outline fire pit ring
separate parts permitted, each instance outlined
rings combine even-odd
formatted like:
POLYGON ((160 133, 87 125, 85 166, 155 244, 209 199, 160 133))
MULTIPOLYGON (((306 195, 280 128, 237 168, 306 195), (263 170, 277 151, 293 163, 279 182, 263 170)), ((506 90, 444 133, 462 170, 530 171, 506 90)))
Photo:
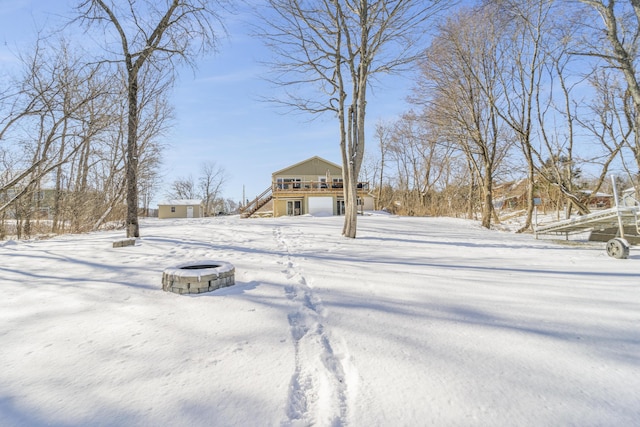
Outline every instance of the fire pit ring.
POLYGON ((165 269, 162 278, 162 287, 164 291, 182 294, 194 294, 208 292, 224 287, 235 285, 235 267, 228 262, 220 261, 203 260, 199 261, 186 263, 165 269))

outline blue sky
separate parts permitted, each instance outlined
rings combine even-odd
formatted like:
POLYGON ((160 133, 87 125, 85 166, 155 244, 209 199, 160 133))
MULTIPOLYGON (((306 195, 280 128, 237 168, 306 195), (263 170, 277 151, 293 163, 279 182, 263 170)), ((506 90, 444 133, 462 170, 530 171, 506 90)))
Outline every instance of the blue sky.
MULTIPOLYGON (((246 198, 251 199, 270 185, 271 173, 287 166, 317 155, 341 164, 336 119, 329 115, 318 117, 303 114, 285 114, 273 105, 259 100, 265 97, 277 97, 279 92, 263 79, 268 70, 259 62, 269 58, 269 52, 260 41, 250 36, 249 15, 241 13, 226 21, 230 37, 221 43, 220 52, 200 60, 195 74, 190 70, 182 71, 171 98, 175 109, 175 126, 166 141, 162 171, 164 184, 156 196, 156 201, 163 199, 166 187, 177 178, 192 175, 196 180, 201 162, 214 162, 226 170, 228 178, 224 188, 225 196, 240 202, 244 190, 246 198)), ((12 58, 13 52, 35 39, 36 29, 57 23, 60 15, 69 14, 76 0, 0 0, 0 67, 4 68, 12 58)), ((410 79, 395 76, 377 84, 369 97, 368 108, 368 148, 374 150, 373 128, 378 120, 392 120, 409 108, 405 100, 412 84, 410 79)))

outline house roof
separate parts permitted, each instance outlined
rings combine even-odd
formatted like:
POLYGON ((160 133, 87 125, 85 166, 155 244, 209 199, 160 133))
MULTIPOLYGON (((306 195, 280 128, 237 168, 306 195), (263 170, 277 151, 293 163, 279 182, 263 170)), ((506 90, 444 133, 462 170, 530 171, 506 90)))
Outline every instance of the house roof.
MULTIPOLYGON (((280 175, 284 174, 288 171, 296 168, 302 165, 309 163, 317 163, 319 166, 322 162, 327 166, 338 169, 338 170, 342 171, 342 167, 334 163, 322 158, 318 156, 314 156, 310 158, 297 163, 286 167, 273 173, 272 175, 280 175)), ((326 171, 326 167, 325 170, 318 170, 317 173, 319 175, 323 175, 326 171)))
POLYGON ((158 206, 190 206, 203 204, 201 199, 173 199, 175 200, 171 200, 163 201, 158 203, 158 206))

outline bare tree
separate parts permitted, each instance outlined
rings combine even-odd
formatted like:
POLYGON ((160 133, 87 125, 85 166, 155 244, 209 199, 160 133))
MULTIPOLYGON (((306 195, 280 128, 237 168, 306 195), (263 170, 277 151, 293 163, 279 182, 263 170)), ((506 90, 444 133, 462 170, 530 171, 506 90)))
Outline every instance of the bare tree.
POLYGON ((139 93, 140 75, 144 67, 151 67, 156 70, 174 71, 174 60, 181 60, 191 64, 194 56, 216 47, 218 37, 216 25, 221 25, 219 8, 222 1, 198 0, 172 0, 164 3, 167 7, 162 10, 156 1, 148 0, 141 1, 127 0, 124 7, 109 0, 83 0, 77 8, 81 20, 89 26, 96 26, 108 32, 114 39, 119 41, 119 53, 115 53, 110 38, 104 42, 105 51, 112 55, 104 61, 123 63, 127 78, 126 80, 128 113, 126 170, 127 190, 127 204, 126 229, 127 237, 139 237, 138 203, 139 127, 140 114, 139 93))
POLYGON ((500 0, 484 7, 502 31, 497 35, 498 53, 486 59, 496 62, 496 67, 500 67, 505 61, 509 65, 497 77, 501 87, 499 91, 505 96, 490 97, 496 108, 496 112, 513 132, 526 162, 527 180, 527 217, 519 232, 523 232, 531 228, 534 208, 535 172, 534 140, 535 121, 534 106, 540 85, 545 59, 544 43, 546 35, 549 31, 548 23, 552 10, 553 0, 500 0))
POLYGON ((582 3, 595 10, 602 20, 602 27, 585 26, 592 31, 585 40, 585 50, 579 54, 601 59, 606 64, 621 73, 625 80, 627 89, 633 104, 634 126, 635 133, 632 147, 638 168, 640 168, 640 117, 640 78, 637 64, 640 44, 640 1, 636 0, 617 1, 613 0, 578 0, 582 3))
MULTIPOLYGON (((502 160, 511 146, 513 140, 498 114, 496 98, 501 94, 498 84, 499 76, 503 71, 499 63, 492 59, 497 56, 499 29, 494 26, 486 10, 481 9, 475 10, 467 9, 460 11, 441 25, 440 31, 426 54, 426 59, 422 65, 422 78, 419 82, 414 98, 423 103, 432 127, 448 142, 457 146, 465 155, 470 169, 472 180, 480 182, 482 194, 482 226, 489 228, 493 213, 493 200, 492 196, 494 176, 502 160)), ((468 200, 473 200, 472 193, 468 200)))
POLYGON ((530 143, 529 148, 534 155, 534 164, 538 188, 557 209, 559 218, 560 209, 566 202, 570 214, 572 205, 585 214, 587 208, 580 200, 577 193, 580 166, 578 165, 580 144, 576 136, 576 124, 580 119, 583 100, 576 97, 574 93, 587 79, 583 76, 578 76, 572 68, 574 56, 570 55, 571 46, 576 42, 576 27, 569 17, 572 10, 555 9, 545 32, 549 34, 543 38, 544 43, 539 44, 544 56, 543 67, 537 71, 538 77, 534 92, 534 106, 538 140, 538 144, 530 143))
POLYGON ((198 198, 197 186, 192 176, 178 178, 172 182, 169 189, 166 194, 166 197, 170 199, 181 200, 190 200, 198 198))
POLYGON ((288 88, 288 99, 279 101, 291 107, 313 114, 328 112, 335 114, 338 120, 343 171, 345 209, 344 236, 355 239, 357 224, 357 183, 364 155, 365 141, 365 120, 368 92, 372 81, 378 74, 398 71, 414 60, 419 49, 418 43, 428 27, 428 21, 434 14, 455 3, 438 0, 423 2, 404 0, 315 0, 303 3, 296 0, 267 0, 271 10, 265 18, 266 30, 260 34, 278 57, 273 69, 278 75, 274 82, 288 88))
POLYGON ((376 204, 378 209, 384 206, 383 200, 382 199, 386 162, 388 150, 389 137, 391 132, 391 125, 385 124, 379 121, 376 125, 376 131, 375 136, 378 141, 378 147, 380 155, 380 161, 378 177, 376 181, 374 173, 374 184, 377 188, 376 204))
POLYGON ((217 207, 224 205, 224 201, 220 197, 223 186, 227 178, 227 174, 223 168, 212 161, 202 163, 200 170, 200 174, 195 181, 192 176, 178 178, 172 182, 165 196, 170 199, 201 199, 205 207, 205 214, 210 215, 215 212, 217 207))
POLYGON ((159 173, 161 160, 161 152, 163 147, 160 142, 162 138, 168 131, 174 120, 173 109, 168 100, 168 94, 170 90, 170 79, 158 78, 158 72, 147 68, 142 78, 144 82, 140 88, 140 104, 141 108, 138 129, 138 150, 139 154, 138 165, 138 180, 142 198, 142 205, 147 215, 150 201, 158 183, 161 178, 159 173))
POLYGON ((227 177, 225 170, 220 166, 216 165, 213 161, 202 163, 201 168, 201 174, 198 179, 198 185, 205 207, 205 212, 208 216, 215 212, 215 207, 220 198, 220 194, 227 177))
MULTIPOLYGON (((22 75, 14 85, 20 89, 11 96, 10 107, 4 120, 4 126, 0 131, 1 137, 10 139, 15 153, 15 169, 7 173, 1 191, 12 189, 12 197, 6 199, 0 207, 1 212, 21 198, 31 198, 34 191, 39 191, 43 180, 52 172, 59 172, 64 165, 79 158, 86 158, 91 140, 104 131, 107 125, 104 112, 93 110, 92 104, 101 102, 109 88, 99 77, 100 65, 86 65, 81 62, 78 55, 74 55, 64 41, 55 46, 38 42, 34 49, 21 57, 23 68, 22 75)), ((32 204, 27 202, 25 209, 27 221, 32 204)))

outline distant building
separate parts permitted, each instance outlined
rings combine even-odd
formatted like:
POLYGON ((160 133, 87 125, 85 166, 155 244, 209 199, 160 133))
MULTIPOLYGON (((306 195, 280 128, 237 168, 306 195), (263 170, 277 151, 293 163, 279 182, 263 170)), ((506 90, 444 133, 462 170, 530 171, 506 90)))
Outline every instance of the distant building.
POLYGON ((588 205, 589 209, 606 209, 611 208, 614 204, 614 196, 611 194, 600 192, 594 193, 589 190, 583 190, 579 192, 580 196, 580 201, 585 204, 588 205))
MULTIPOLYGON (((527 208, 527 194, 528 180, 522 178, 521 180, 508 182, 494 185, 493 190, 493 201, 495 209, 521 210, 527 208)), ((535 197, 539 198, 537 191, 535 197)))
MULTIPOLYGON (((39 190, 27 193, 26 195, 16 201, 17 204, 22 204, 29 210, 35 219, 51 219, 55 211, 55 206, 56 196, 67 194, 66 192, 58 192, 57 190, 48 188, 41 188, 39 190)), ((13 199, 20 190, 16 188, 12 188, 0 193, 0 204, 6 203, 13 199)), ((16 215, 15 204, 13 208, 6 211, 9 217, 13 219, 16 215)))
POLYGON ((200 218, 204 216, 204 205, 202 200, 198 199, 187 199, 183 200, 170 200, 162 202, 158 204, 158 219, 169 218, 200 218))
MULTIPOLYGON (((527 208, 528 198, 528 179, 522 179, 522 180, 503 183, 494 185, 493 190, 493 197, 494 207, 499 210, 521 210, 527 208)), ((605 209, 612 207, 614 199, 613 195, 601 192, 595 193, 589 190, 576 190, 574 193, 580 202, 586 205, 590 210, 605 209)), ((545 201, 551 199, 548 193, 544 194, 537 181, 534 190, 534 199, 537 199, 544 207, 545 201)))

